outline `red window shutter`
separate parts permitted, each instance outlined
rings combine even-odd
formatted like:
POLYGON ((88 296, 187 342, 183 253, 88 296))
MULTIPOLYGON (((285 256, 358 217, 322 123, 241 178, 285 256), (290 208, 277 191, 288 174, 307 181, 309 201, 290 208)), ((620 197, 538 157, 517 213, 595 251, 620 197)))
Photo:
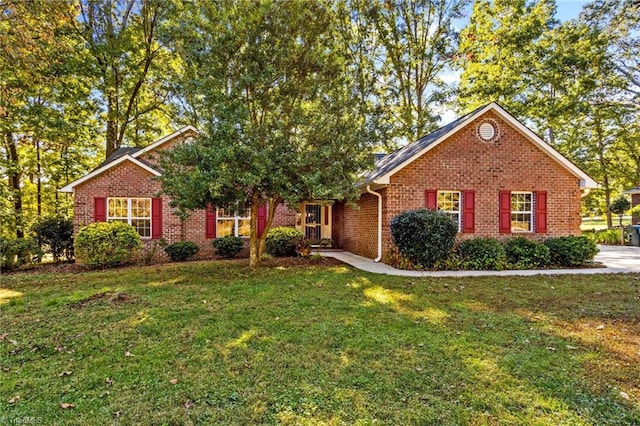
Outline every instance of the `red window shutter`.
POLYGON ((500 191, 499 198, 499 229, 500 233, 505 234, 511 233, 511 191, 500 191))
POLYGON ((475 233, 475 191, 463 191, 463 206, 462 229, 463 233, 475 233))
POLYGON ((151 213, 151 235, 152 239, 158 239, 162 238, 162 198, 152 198, 151 213))
POLYGON ((547 233, 547 191, 538 191, 534 193, 535 201, 535 224, 537 233, 547 233))
POLYGON ((94 222, 106 222, 107 219, 106 210, 107 199, 104 197, 94 197, 94 222))
POLYGON ((428 209, 433 210, 437 210, 437 190, 425 190, 425 207, 428 209))
POLYGON ((257 221, 258 233, 258 237, 261 237, 264 230, 266 223, 267 209, 267 205, 268 204, 264 203, 258 206, 258 214, 257 221))
POLYGON ((216 238, 216 211, 215 207, 210 205, 206 210, 206 217, 205 221, 206 229, 206 238, 216 238))

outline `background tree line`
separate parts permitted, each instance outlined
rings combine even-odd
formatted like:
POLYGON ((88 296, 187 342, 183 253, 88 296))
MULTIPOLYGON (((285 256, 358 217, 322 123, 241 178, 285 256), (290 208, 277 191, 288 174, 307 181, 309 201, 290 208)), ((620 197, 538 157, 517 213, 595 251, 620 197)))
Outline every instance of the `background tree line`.
MULTIPOLYGON (((318 161, 334 166, 335 153, 354 162, 325 168, 335 177, 367 164, 356 152, 393 149, 438 128, 443 111, 454 110, 460 115, 493 100, 501 104, 603 185, 585 199, 585 211, 602 213, 621 189, 640 185, 640 12, 636 0, 596 0, 586 6, 578 19, 560 23, 555 17, 555 1, 496 0, 471 2, 467 0, 339 0, 309 3, 268 1, 250 4, 239 1, 113 0, 42 1, 0 0, 0 236, 22 237, 41 216, 71 216, 71 197, 56 190, 88 172, 121 146, 143 146, 182 125, 193 124, 209 136, 209 147, 228 147, 226 160, 240 157, 279 171, 280 180, 266 183, 259 169, 252 175, 215 175, 220 179, 262 182, 254 190, 291 201, 310 194, 301 190, 322 187, 327 175, 309 173, 304 182, 291 182, 292 173, 267 158, 291 158, 291 164, 308 168, 318 161), (310 155, 311 141, 324 141, 324 153, 310 155), (233 124, 243 123, 241 135, 233 124), (282 148, 296 145, 296 152, 282 148)), ((336 190, 346 179, 329 181, 324 190, 336 190)), ((203 200, 183 199, 185 210, 203 200)))

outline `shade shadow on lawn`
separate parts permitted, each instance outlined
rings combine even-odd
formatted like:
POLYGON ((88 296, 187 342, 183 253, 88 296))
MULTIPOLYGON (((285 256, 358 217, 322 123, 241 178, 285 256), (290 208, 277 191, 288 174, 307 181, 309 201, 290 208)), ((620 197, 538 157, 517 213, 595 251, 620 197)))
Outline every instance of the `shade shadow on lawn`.
POLYGON ((243 262, 193 262, 185 264, 66 275, 16 275, 4 278, 0 287, 13 296, 0 304, 0 417, 7 422, 28 417, 46 424, 120 423, 125 424, 246 423, 315 424, 369 423, 375 420, 388 424, 640 424, 640 400, 638 275, 425 279, 379 276, 340 266, 274 266, 252 273, 243 262), (126 303, 116 303, 103 295, 127 294, 126 303), (76 408, 60 409, 60 402, 74 404, 76 408))

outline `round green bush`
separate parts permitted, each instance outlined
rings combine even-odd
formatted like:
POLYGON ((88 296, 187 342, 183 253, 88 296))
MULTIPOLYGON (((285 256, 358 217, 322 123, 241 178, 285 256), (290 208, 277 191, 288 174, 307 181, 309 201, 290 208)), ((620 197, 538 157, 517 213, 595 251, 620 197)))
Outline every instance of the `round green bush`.
POLYGON ((171 261, 176 262, 184 261, 194 256, 199 252, 199 248, 197 244, 193 242, 189 241, 182 241, 171 244, 164 248, 165 253, 168 255, 171 261))
POLYGON ((297 229, 289 227, 277 227, 269 230, 266 237, 265 246, 266 252, 271 255, 276 257, 289 256, 295 256, 297 253, 297 246, 303 237, 302 233, 297 229))
POLYGON ((108 267, 120 265, 136 261, 141 250, 142 244, 140 236, 136 230, 131 225, 120 222, 97 222, 86 226, 80 229, 75 239, 74 247, 76 259, 81 263, 91 267, 108 267))
POLYGON ((414 264, 427 268, 431 268, 438 262, 442 262, 448 257, 452 250, 458 230, 458 224, 445 213, 424 209, 417 209, 403 212, 391 219, 391 232, 394 242, 402 255, 414 264))
POLYGON ((522 269, 541 267, 547 266, 550 262, 550 251, 548 247, 541 243, 522 237, 517 237, 507 241, 504 246, 508 262, 515 268, 522 269))
POLYGON ((225 258, 232 258, 241 251, 244 245, 243 239, 241 237, 231 236, 225 236, 227 237, 218 238, 214 239, 212 243, 215 249, 218 256, 225 258))
POLYGON ((592 260, 599 251, 595 242, 585 236, 564 236, 566 237, 550 238, 543 243, 550 249, 550 257, 551 263, 560 266, 581 266, 592 260))
POLYGON ((463 269, 480 270, 503 270, 506 265, 506 255, 504 247, 498 240, 491 238, 473 238, 475 239, 465 240, 458 246, 457 251, 460 257, 463 269))

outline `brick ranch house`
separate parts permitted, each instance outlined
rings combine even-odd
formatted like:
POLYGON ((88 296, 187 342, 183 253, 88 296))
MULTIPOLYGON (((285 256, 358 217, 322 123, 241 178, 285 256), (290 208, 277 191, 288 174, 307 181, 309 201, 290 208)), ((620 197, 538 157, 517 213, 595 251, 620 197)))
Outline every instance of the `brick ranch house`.
MULTIPOLYGON (((566 235, 580 235, 581 190, 597 187, 597 183, 497 104, 491 103, 460 118, 389 155, 379 155, 373 170, 364 174, 358 185, 361 195, 355 208, 339 200, 331 203, 309 201, 295 207, 279 206, 272 226, 295 226, 311 239, 332 238, 336 247, 380 261, 394 246, 390 233, 390 220, 404 210, 425 207, 449 213, 459 226, 459 238, 524 236, 537 239, 566 235)), ((171 213, 168 196, 157 196, 162 186, 155 178, 162 173, 157 167, 156 152, 195 138, 197 130, 188 125, 144 148, 121 148, 93 171, 60 190, 74 193, 74 231, 91 222, 119 220, 130 223, 139 231, 146 247, 150 248, 161 238, 170 243, 185 240, 198 243, 201 257, 213 255, 211 239, 228 235, 249 236, 249 211, 228 206, 196 211, 184 223, 171 213)), ((266 210, 266 206, 259 211, 258 224, 263 227, 266 210)))

